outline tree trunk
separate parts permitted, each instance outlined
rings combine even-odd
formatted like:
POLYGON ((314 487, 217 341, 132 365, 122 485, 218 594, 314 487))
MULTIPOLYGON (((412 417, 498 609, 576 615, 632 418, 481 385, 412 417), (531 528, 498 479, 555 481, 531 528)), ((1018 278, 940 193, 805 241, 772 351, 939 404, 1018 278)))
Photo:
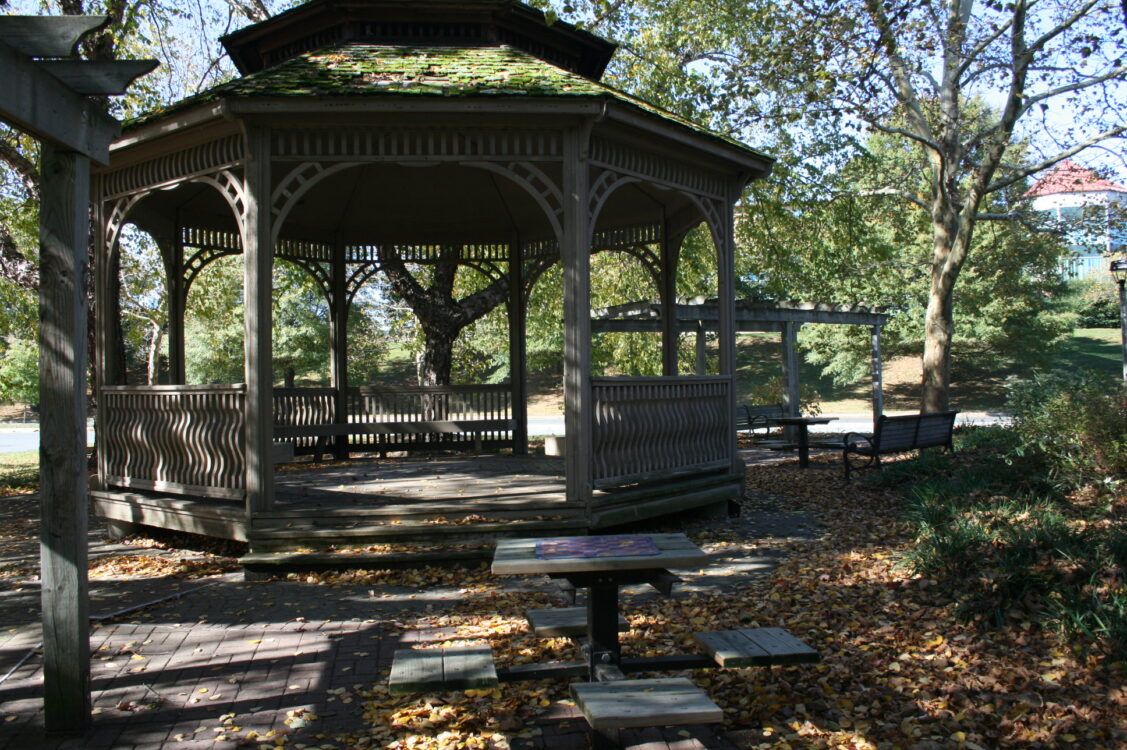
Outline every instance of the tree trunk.
POLYGON ((957 278, 965 261, 971 242, 978 202, 977 196, 972 195, 968 206, 959 211, 950 197, 941 193, 935 200, 933 211, 933 260, 929 295, 925 318, 925 335, 922 368, 922 385, 921 412, 925 413, 948 410, 950 406, 951 352, 954 328, 954 309, 953 292, 957 278))
POLYGON ((161 345, 163 340, 163 326, 155 321, 150 321, 150 337, 147 368, 147 380, 149 385, 157 385, 159 374, 159 361, 161 345))
POLYGON ((450 328, 437 328, 432 325, 424 325, 425 343, 422 366, 422 386, 450 385, 451 377, 454 343, 461 329, 455 326, 450 328))

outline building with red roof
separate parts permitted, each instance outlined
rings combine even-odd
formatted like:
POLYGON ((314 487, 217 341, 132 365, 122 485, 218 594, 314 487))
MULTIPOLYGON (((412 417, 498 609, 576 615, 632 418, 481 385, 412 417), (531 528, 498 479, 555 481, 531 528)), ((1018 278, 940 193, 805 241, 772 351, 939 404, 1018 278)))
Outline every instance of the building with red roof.
POLYGON ((1041 212, 1049 219, 1060 224, 1075 254, 1065 268, 1066 275, 1077 278, 1107 273, 1109 255, 1127 250, 1127 188, 1102 176, 1096 171, 1065 159, 1039 179, 1022 197, 1030 200, 1034 210, 1041 212))

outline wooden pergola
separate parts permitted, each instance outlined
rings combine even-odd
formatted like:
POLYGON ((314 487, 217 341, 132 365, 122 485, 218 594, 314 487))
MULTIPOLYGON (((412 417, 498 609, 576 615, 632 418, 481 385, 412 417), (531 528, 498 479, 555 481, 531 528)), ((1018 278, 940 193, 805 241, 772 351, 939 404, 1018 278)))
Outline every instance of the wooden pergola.
POLYGON ((742 492, 742 467, 735 451, 733 206, 748 183, 769 173, 771 158, 598 82, 615 45, 523 5, 502 0, 410 2, 358 0, 316 0, 223 39, 242 77, 128 125, 112 148, 110 166, 95 173, 99 242, 96 271, 100 463, 95 508, 109 519, 247 538, 276 512, 274 464, 279 452, 313 452, 329 441, 340 459, 355 451, 492 443, 527 450, 524 320, 531 288, 548 267, 563 264, 566 505, 590 528, 723 501, 742 492), (507 385, 385 389, 350 381, 347 368, 349 306, 359 289, 391 259, 420 266, 455 258, 507 286, 512 378, 507 385), (678 376, 676 318, 663 317, 663 376, 593 377, 591 361, 590 258, 593 251, 626 250, 656 269, 661 300, 675 300, 678 254, 685 235, 704 222, 716 248, 720 374, 678 376), (149 233, 162 247, 168 276, 171 385, 126 385, 114 293, 121 231, 128 222, 149 233), (209 262, 240 254, 244 263, 245 384, 186 384, 183 314, 191 285, 209 262), (331 385, 327 388, 277 388, 271 362, 271 283, 276 259, 299 264, 322 286, 331 316, 331 385))
MULTIPOLYGON (((784 406, 790 415, 798 415, 800 385, 796 348, 798 332, 803 325, 818 324, 867 326, 870 330, 872 407, 874 425, 883 412, 883 388, 881 342, 881 331, 889 316, 880 310, 860 305, 814 303, 793 301, 765 302, 750 300, 736 300, 736 329, 738 333, 780 332, 783 344, 784 406)), ((644 301, 614 306, 597 311, 591 327, 596 332, 651 332, 659 330, 664 315, 662 303, 657 301, 644 301)), ((705 372, 705 334, 719 331, 719 308, 717 300, 699 299, 677 302, 673 309, 679 332, 696 334, 697 374, 705 372)))

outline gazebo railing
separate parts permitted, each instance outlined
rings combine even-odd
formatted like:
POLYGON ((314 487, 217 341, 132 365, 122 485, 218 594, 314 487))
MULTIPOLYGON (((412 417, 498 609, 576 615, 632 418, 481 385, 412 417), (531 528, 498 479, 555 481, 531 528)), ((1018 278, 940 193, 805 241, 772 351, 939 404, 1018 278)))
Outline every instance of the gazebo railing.
POLYGON ((731 413, 729 403, 730 379, 723 376, 695 376, 691 377, 592 377, 593 415, 593 480, 596 487, 610 487, 726 468, 732 465, 731 413))
POLYGON ((112 486, 227 499, 242 499, 245 495, 245 458, 244 441, 245 385, 103 386, 100 390, 98 438, 101 474, 104 481, 112 486))
POLYGON ((354 445, 382 450, 425 450, 436 448, 505 447, 511 445, 513 424, 510 385, 453 385, 449 386, 360 387, 350 390, 348 402, 348 421, 354 432, 352 441, 354 445))
POLYGON ((295 455, 314 453, 324 449, 328 436, 348 435, 351 446, 359 450, 400 451, 511 446, 513 428, 510 389, 504 385, 459 385, 455 386, 403 387, 366 386, 349 389, 347 422, 335 423, 335 388, 279 388, 274 391, 275 439, 294 444, 295 455))

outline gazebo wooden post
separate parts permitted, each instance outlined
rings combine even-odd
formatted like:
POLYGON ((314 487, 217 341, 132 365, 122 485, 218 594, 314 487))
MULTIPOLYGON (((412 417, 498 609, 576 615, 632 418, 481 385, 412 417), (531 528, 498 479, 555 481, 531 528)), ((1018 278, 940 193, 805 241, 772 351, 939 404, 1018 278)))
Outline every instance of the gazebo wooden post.
POLYGON ((175 221, 172 228, 172 237, 167 243, 167 248, 162 254, 165 258, 168 299, 168 318, 169 384, 184 384, 186 379, 185 335, 184 320, 186 309, 186 286, 184 276, 184 260, 183 229, 179 221, 175 221))
POLYGON ((519 235, 515 235, 509 244, 509 298, 507 304, 509 331, 509 345, 512 431, 512 450, 515 455, 528 455, 528 433, 526 339, 527 300, 524 287, 523 254, 519 235))
POLYGON ((872 397, 874 432, 876 429, 878 420, 883 413, 883 374, 881 350, 881 325, 872 325, 871 330, 871 358, 872 397))
POLYGON ((718 212, 721 225, 713 228, 717 255, 717 265, 719 374, 729 379, 727 413, 729 417, 729 454, 732 458, 732 470, 743 472, 743 464, 737 449, 735 425, 736 395, 736 327, 734 243, 734 205, 743 187, 743 182, 732 186, 732 194, 729 200, 723 201, 718 212))
POLYGON ((78 731, 90 723, 90 691, 87 556, 88 511, 87 507, 86 417, 87 304, 85 282, 88 258, 90 185, 90 158, 43 141, 41 148, 39 362, 41 421, 40 447, 41 569, 45 725, 48 731, 78 731))
POLYGON ((668 221, 662 224, 661 251, 661 287, 659 291, 662 313, 662 371, 664 376, 674 376, 678 374, 679 332, 679 323, 677 317, 676 283, 680 238, 671 236, 668 221))
MULTIPOLYGON (((331 273, 330 316, 330 370, 331 384, 334 391, 333 423, 337 425, 346 425, 348 421, 348 346, 347 339, 349 304, 347 293, 347 254, 345 245, 338 239, 333 246, 333 257, 331 273)), ((334 447, 334 457, 339 460, 347 460, 349 456, 349 435, 344 433, 336 436, 334 447)))
POLYGON ((707 374, 707 340, 706 335, 707 329, 704 321, 696 321, 695 326, 695 343, 696 375, 703 375, 707 374))
POLYGON ((589 510, 592 491, 592 424, 590 286, 590 235, 588 202, 589 168, 587 161, 581 154, 580 131, 575 129, 565 134, 562 168, 563 221, 560 246, 563 269, 564 307, 564 384, 566 495, 568 501, 583 503, 589 510))
POLYGON ((269 131, 264 128, 253 127, 246 130, 245 203, 243 234, 245 304, 244 308, 246 397, 245 407, 246 508, 248 520, 257 512, 269 510, 273 507, 272 414, 272 280, 273 246, 271 206, 271 173, 269 131))

